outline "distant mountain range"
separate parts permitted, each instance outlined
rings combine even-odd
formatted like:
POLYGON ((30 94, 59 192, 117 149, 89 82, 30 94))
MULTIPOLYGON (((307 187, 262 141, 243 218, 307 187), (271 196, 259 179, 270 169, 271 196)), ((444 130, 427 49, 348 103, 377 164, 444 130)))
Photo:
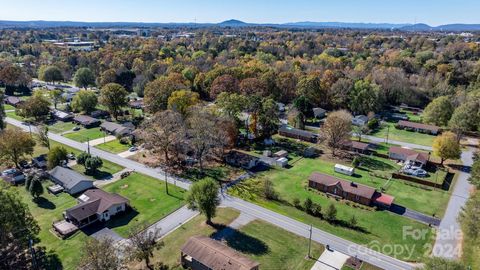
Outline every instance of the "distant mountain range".
POLYGON ((254 23, 249 23, 233 19, 217 23, 194 23, 190 22, 182 23, 153 23, 131 22, 87 22, 65 21, 10 21, 0 20, 0 28, 41 28, 64 27, 91 27, 96 28, 119 27, 209 27, 252 27, 259 26, 283 28, 294 28, 317 29, 335 28, 366 29, 398 30, 403 31, 480 31, 480 24, 449 24, 437 26, 430 26, 426 24, 403 24, 381 23, 358 23, 336 22, 312 22, 308 21, 302 22, 293 22, 281 24, 265 23, 258 24, 254 23))

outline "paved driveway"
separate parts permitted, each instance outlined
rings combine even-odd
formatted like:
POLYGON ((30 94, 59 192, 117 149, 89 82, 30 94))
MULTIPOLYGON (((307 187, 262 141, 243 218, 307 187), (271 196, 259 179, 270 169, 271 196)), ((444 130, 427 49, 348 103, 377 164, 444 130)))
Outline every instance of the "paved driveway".
POLYGON ((430 224, 434 226, 439 226, 441 221, 440 219, 421 213, 404 207, 399 205, 393 204, 390 208, 389 210, 394 213, 426 224, 430 224))
POLYGON ((337 251, 330 251, 326 249, 325 250, 320 257, 311 269, 312 270, 340 270, 346 262, 348 260, 349 256, 344 254, 337 251))

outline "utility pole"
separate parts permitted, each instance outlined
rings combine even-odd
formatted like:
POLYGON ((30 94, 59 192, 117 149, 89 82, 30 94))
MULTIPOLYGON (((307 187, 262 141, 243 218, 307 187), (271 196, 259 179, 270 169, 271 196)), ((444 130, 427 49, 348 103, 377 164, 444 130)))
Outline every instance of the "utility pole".
POLYGON ((308 252, 308 258, 311 258, 311 249, 312 233, 312 225, 310 225, 309 233, 309 237, 308 252))
POLYGON ((166 194, 169 195, 168 186, 167 170, 167 166, 164 167, 165 182, 166 194))
POLYGON ((387 129, 386 140, 387 145, 388 145, 389 133, 389 127, 391 126, 387 125, 387 129))
POLYGON ((90 153, 90 146, 89 139, 87 136, 87 151, 89 155, 90 153))

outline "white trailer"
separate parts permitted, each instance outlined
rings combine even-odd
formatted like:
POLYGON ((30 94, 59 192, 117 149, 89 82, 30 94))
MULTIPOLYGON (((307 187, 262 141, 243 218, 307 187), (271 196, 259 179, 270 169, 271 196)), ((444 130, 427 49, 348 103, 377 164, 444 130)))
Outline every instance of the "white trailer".
POLYGON ((354 174, 354 168, 339 164, 336 164, 334 168, 335 172, 342 173, 340 174, 348 175, 350 176, 354 174))

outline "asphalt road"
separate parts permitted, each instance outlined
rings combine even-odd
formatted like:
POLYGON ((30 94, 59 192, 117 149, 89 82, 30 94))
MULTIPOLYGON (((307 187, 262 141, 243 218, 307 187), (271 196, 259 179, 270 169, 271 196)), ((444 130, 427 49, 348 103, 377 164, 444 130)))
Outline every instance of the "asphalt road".
POLYGON ((465 169, 459 174, 448 204, 446 211, 438 229, 436 241, 432 252, 435 256, 444 257, 450 259, 456 259, 460 257, 461 253, 461 228, 458 220, 458 216, 468 199, 473 186, 467 181, 470 176, 468 169, 473 163, 473 158, 472 160, 474 150, 469 147, 467 151, 462 152, 461 159, 465 169))
MULTIPOLYGON (((414 269, 413 265, 383 254, 368 248, 343 239, 315 228, 312 229, 312 240, 324 245, 329 245, 332 249, 357 258, 384 269, 393 270, 407 270, 414 269)), ((285 216, 256 205, 228 195, 223 195, 222 205, 231 207, 249 215, 273 224, 281 228, 301 236, 308 238, 310 226, 285 216)), ((160 180, 165 180, 165 174, 159 169, 150 168, 140 163, 91 147, 90 148, 91 153, 104 159, 160 180)), ((87 151, 87 144, 74 141, 57 134, 49 133, 50 139, 83 151, 87 151)), ((158 222, 164 222, 170 224, 167 227, 171 228, 172 224, 179 224, 190 215, 194 215, 192 211, 189 213, 183 209, 181 218, 165 219, 158 222)), ((187 189, 190 187, 190 182, 186 180, 179 180, 168 176, 168 183, 177 183, 177 186, 187 189)), ((29 127, 14 119, 6 117, 6 122, 13 125, 20 127, 28 132, 29 127)), ((33 126, 31 131, 36 132, 36 130, 33 126)))

